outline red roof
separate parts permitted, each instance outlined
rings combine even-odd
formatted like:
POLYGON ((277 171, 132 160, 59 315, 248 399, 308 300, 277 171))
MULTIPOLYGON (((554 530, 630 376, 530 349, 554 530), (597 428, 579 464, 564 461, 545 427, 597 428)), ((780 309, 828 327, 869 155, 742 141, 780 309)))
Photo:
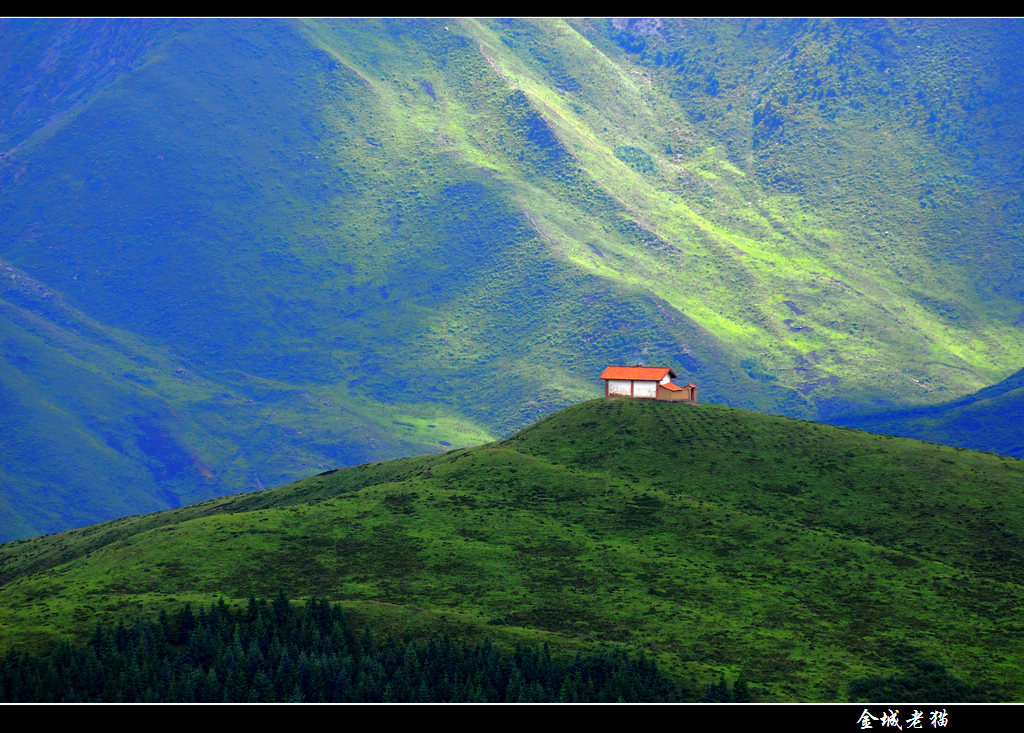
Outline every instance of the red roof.
POLYGON ((671 382, 667 382, 658 386, 672 392, 679 391, 683 391, 683 388, 678 386, 671 382))
POLYGON ((660 381, 667 374, 673 377, 678 376, 668 367, 621 366, 609 365, 599 377, 606 380, 614 379, 621 380, 660 381))

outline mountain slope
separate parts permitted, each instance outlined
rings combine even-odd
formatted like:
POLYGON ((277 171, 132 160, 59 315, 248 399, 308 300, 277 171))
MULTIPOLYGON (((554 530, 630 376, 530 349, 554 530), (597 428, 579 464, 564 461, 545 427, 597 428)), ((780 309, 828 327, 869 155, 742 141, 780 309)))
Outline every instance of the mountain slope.
POLYGON ((526 639, 543 632, 566 645, 643 646, 668 669, 694 683, 741 672, 767 700, 840 700, 850 679, 893 671, 909 646, 964 680, 999 687, 1016 700, 1024 690, 1018 622, 1024 502, 1017 491, 1024 467, 1018 460, 714 406, 598 400, 567 408, 506 440, 472 449, 342 469, 288 486, 0 546, 0 645, 44 643, 72 630, 85 634, 97 619, 134 609, 150 611, 204 598, 318 594, 345 601, 377 623, 428 629, 437 624, 490 625, 526 639))
MULTIPOLYGON (((1019 274, 1022 177, 1019 22, 492 20, 121 21, 4 21, 0 50, 5 82, 0 92, 0 257, 17 277, 36 284, 96 327, 131 340, 134 355, 163 364, 143 387, 122 376, 79 380, 85 365, 65 344, 42 348, 30 323, 52 318, 46 303, 20 297, 0 313, 1 390, 22 415, 11 420, 21 445, 4 449, 3 496, 14 514, 3 538, 50 531, 123 513, 102 499, 103 486, 137 485, 130 511, 149 511, 221 493, 274 485, 330 467, 472 444, 511 433, 551 411, 597 394, 596 376, 606 363, 668 363, 709 400, 748 409, 819 418, 871 408, 935 404, 991 385, 1020 368, 1024 298, 1019 274), (67 454, 82 476, 68 512, 61 465, 39 457, 62 452, 53 435, 68 434, 67 454), (41 412, 45 403, 61 406, 60 426, 41 412)), ((133 375, 119 349, 100 338, 87 359, 133 375)))
POLYGON ((1024 459, 1024 437, 1018 417, 1024 413, 1024 369, 1003 381, 962 398, 940 405, 846 416, 837 416, 832 419, 834 423, 863 430, 928 440, 965 448, 988 451, 1024 459))

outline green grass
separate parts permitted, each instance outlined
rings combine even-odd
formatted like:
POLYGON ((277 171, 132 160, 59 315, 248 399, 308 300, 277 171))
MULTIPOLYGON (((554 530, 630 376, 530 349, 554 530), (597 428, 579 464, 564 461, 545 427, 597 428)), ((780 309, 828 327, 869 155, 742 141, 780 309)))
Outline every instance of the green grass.
POLYGON ((323 595, 362 611, 373 628, 432 628, 441 622, 499 629, 510 638, 558 638, 560 646, 645 648, 668 670, 697 688, 724 672, 733 679, 742 671, 761 700, 843 700, 851 679, 887 674, 902 665, 894 650, 907 644, 963 681, 1000 685, 1015 699, 1022 693, 1018 609, 1024 507, 1017 491, 1024 468, 1013 459, 707 405, 696 406, 599 400, 565 409, 504 441, 466 450, 342 469, 269 492, 245 495, 0 546, 0 647, 44 645, 64 634, 85 634, 97 618, 206 598, 271 596, 283 587, 292 597, 323 595))

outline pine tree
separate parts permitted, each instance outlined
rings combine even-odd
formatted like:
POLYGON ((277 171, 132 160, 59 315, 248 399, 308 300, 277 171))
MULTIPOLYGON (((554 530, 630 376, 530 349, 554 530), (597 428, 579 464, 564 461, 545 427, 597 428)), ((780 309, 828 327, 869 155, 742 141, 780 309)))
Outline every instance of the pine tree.
POLYGON ((727 682, 723 673, 718 682, 709 685, 701 699, 701 702, 730 702, 731 698, 728 682, 727 682))
POLYGON ((179 614, 177 620, 177 633, 175 641, 176 645, 181 645, 185 644, 196 624, 196 618, 192 611, 190 602, 186 602, 185 606, 179 614))
POLYGON ((291 617, 291 607, 285 591, 281 588, 272 606, 273 618, 279 628, 285 626, 287 622, 291 617))
POLYGON ((732 700, 733 702, 742 703, 751 702, 752 700, 747 682, 743 673, 741 672, 733 688, 732 700))
POLYGON ((514 703, 523 702, 524 694, 524 689, 522 677, 518 667, 513 672, 507 686, 503 701, 509 703, 514 703))

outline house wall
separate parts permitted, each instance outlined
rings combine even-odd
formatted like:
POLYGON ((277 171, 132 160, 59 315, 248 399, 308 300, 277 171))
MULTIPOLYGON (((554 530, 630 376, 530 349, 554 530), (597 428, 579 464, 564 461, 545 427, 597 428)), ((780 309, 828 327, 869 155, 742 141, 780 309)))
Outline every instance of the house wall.
POLYGON ((673 393, 660 389, 660 385, 671 380, 667 377, 660 382, 650 380, 646 381, 640 380, 624 380, 606 379, 606 397, 628 397, 646 399, 670 399, 675 400, 686 399, 688 391, 673 393), (666 393, 672 397, 665 397, 666 393))
POLYGON ((676 392, 670 391, 666 389, 658 389, 657 398, 660 401, 682 401, 686 399, 688 394, 687 390, 676 392))
POLYGON ((648 398, 652 399, 657 398, 658 382, 654 381, 626 380, 607 380, 607 396, 620 396, 638 398, 648 398))
POLYGON ((696 388, 683 387, 680 391, 672 391, 659 387, 657 397, 658 401, 667 401, 696 402, 696 388))
POLYGON ((640 381, 638 380, 634 382, 633 398, 652 398, 650 399, 657 398, 658 382, 652 381, 640 381))
POLYGON ((607 380, 608 395, 624 396, 628 397, 632 395, 631 388, 631 380, 613 380, 607 380))

